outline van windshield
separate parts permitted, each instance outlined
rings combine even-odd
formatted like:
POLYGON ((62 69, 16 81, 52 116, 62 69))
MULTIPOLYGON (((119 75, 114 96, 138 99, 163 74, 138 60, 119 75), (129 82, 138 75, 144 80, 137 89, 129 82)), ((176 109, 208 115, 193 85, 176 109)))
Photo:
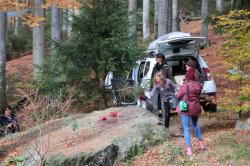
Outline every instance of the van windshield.
POLYGON ((159 43, 158 46, 158 52, 160 52, 166 55, 174 53, 182 52, 180 53, 187 52, 188 52, 196 50, 196 42, 193 40, 182 40, 180 41, 174 42, 170 43, 170 42, 163 43, 159 43))

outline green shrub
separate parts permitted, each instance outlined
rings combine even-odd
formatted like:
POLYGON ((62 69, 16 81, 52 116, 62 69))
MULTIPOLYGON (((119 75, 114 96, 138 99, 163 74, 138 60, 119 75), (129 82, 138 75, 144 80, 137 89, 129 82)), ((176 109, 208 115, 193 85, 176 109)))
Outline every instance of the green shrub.
POLYGON ((33 50, 32 49, 32 33, 30 29, 24 28, 20 31, 18 36, 15 35, 13 31, 9 31, 8 33, 7 42, 7 59, 14 59, 19 57, 20 55, 21 54, 25 52, 33 50))

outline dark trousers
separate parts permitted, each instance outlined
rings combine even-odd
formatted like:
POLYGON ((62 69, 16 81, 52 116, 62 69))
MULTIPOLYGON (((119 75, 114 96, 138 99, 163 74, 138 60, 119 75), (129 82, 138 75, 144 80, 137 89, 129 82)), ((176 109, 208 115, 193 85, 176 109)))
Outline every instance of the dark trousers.
POLYGON ((164 115, 163 113, 164 126, 167 128, 169 128, 170 114, 170 107, 169 102, 164 102, 164 115))

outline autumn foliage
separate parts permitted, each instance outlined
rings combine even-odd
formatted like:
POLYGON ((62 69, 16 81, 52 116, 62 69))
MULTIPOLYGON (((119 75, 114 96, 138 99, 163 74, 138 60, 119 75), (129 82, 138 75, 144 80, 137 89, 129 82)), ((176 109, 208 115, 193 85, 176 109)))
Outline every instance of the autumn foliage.
POLYGON ((47 0, 46 3, 41 7, 47 8, 52 5, 54 5, 58 7, 59 8, 67 8, 74 9, 78 8, 80 4, 79 4, 77 0, 47 0))
POLYGON ((237 11, 232 11, 225 15, 213 17, 213 21, 216 23, 214 27, 216 31, 222 32, 228 34, 228 39, 224 42, 223 47, 221 50, 224 55, 227 62, 231 64, 233 70, 230 70, 227 76, 232 82, 238 86, 234 89, 229 89, 226 91, 225 98, 224 106, 233 110, 240 111, 249 111, 250 109, 250 49, 250 11, 246 10, 241 10, 237 11))
POLYGON ((224 32, 228 34, 229 34, 230 38, 224 43, 224 47, 222 51, 223 51, 226 56, 228 56, 226 60, 232 64, 233 65, 239 67, 239 69, 246 72, 245 67, 249 65, 250 61, 250 46, 249 48, 250 40, 250 11, 246 10, 240 10, 238 11, 232 11, 227 15, 225 15, 214 17, 214 19, 216 23, 215 29, 220 29, 224 32))
MULTIPOLYGON (((47 9, 51 6, 53 5, 58 7, 59 8, 66 8, 74 10, 78 8, 79 8, 80 4, 77 0, 47 0, 43 5, 39 6, 33 6, 33 4, 24 2, 20 0, 0 0, 0 11, 4 12, 13 11, 20 11, 28 8, 30 9, 38 7, 39 8, 47 9)), ((34 16, 33 14, 29 13, 22 16, 21 17, 25 24, 32 28, 39 26, 40 22, 44 21, 45 19, 44 17, 34 16)))
POLYGON ((30 5, 29 3, 25 3, 19 0, 0 0, 0 11, 4 12, 9 11, 17 11, 31 6, 30 5))

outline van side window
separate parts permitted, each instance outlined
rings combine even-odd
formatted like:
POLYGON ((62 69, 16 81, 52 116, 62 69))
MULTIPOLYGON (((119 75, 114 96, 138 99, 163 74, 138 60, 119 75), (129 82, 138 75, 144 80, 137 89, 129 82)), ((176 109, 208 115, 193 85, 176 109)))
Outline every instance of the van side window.
POLYGON ((145 67, 143 76, 147 75, 149 71, 150 67, 150 63, 151 62, 147 61, 145 67))
POLYGON ((143 76, 143 72, 145 64, 145 62, 141 62, 139 66, 138 73, 137 79, 138 77, 138 83, 141 83, 143 76))

